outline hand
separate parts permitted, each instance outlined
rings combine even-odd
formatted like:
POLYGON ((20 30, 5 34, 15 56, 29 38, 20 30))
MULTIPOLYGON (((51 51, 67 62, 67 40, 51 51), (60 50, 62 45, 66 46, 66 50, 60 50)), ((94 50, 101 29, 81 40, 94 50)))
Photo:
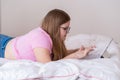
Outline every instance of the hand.
POLYGON ((76 57, 79 58, 83 58, 88 55, 89 52, 94 50, 95 46, 86 47, 82 46, 81 46, 78 51, 75 52, 76 57))

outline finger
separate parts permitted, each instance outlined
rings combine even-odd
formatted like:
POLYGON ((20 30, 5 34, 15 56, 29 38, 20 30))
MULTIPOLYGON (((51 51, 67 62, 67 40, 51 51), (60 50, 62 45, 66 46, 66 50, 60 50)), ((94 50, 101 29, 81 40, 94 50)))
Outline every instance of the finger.
POLYGON ((92 46, 90 47, 92 48, 96 48, 96 46, 94 45, 92 46))
POLYGON ((95 49, 91 48, 86 48, 85 50, 85 54, 86 52, 87 54, 95 49))
POLYGON ((84 50, 86 48, 82 45, 81 44, 80 50, 84 50))

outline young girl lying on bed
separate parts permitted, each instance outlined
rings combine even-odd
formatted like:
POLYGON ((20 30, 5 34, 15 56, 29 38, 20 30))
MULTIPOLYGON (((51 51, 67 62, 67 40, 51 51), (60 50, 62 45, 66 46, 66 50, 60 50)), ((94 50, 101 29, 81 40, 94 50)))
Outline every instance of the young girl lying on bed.
POLYGON ((86 47, 80 47, 79 49, 71 50, 66 50, 66 48, 64 42, 65 39, 70 29, 69 24, 70 26, 70 17, 67 13, 62 10, 56 9, 49 11, 48 13, 44 18, 41 26, 34 29, 28 33, 24 35, 14 38, 8 37, 10 36, 2 35, 1 33, 0 37, 1 41, 0 39, 0 57, 10 59, 26 59, 34 61, 36 61, 44 63, 61 59, 81 58, 85 57, 89 52, 93 50, 93 46, 85 48, 86 47))

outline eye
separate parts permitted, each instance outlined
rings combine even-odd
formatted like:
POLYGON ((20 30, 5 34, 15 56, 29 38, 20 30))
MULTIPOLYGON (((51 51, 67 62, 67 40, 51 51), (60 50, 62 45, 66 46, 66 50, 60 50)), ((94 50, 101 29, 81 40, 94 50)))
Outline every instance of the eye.
POLYGON ((69 29, 67 28, 61 27, 65 30, 69 29))
POLYGON ((59 27, 61 28, 67 32, 68 34, 70 30, 70 27, 59 27))

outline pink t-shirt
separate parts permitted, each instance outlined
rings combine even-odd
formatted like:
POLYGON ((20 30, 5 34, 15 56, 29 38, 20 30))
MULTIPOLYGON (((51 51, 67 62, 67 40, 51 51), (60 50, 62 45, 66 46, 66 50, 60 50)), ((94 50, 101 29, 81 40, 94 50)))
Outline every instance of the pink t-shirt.
POLYGON ((27 59, 31 60, 36 61, 35 55, 34 54, 33 49, 39 47, 48 49, 50 52, 51 54, 52 52, 52 45, 53 47, 52 41, 50 37, 43 29, 39 27, 39 28, 34 29, 28 33, 22 36, 14 38, 12 41, 14 42, 12 42, 13 44, 13 48, 15 55, 17 59, 27 59))

